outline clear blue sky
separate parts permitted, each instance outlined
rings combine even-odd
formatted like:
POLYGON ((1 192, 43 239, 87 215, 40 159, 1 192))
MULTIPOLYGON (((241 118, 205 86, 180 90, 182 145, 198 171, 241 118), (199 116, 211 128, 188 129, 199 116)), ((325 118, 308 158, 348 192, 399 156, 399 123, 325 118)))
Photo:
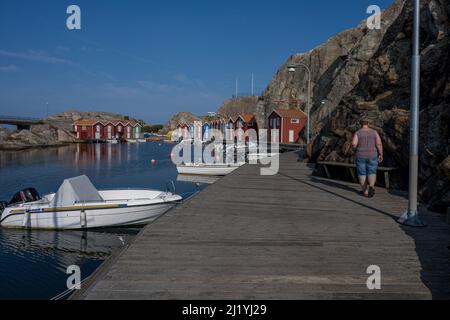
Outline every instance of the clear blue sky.
POLYGON ((217 110, 223 100, 230 97, 235 92, 235 78, 239 78, 241 92, 250 92, 251 73, 255 73, 255 90, 259 93, 265 88, 279 67, 291 54, 307 51, 322 43, 337 33, 355 26, 368 16, 365 11, 369 5, 376 4, 383 8, 389 6, 394 0, 369 1, 365 0, 266 1, 248 0, 209 1, 91 0, 41 0, 37 1, 0 0, 0 114, 32 116, 45 116, 47 101, 50 114, 70 109, 89 111, 108 111, 128 114, 153 123, 163 123, 176 111, 190 111, 198 115, 217 110), (69 4, 79 4, 82 14, 82 31, 69 31, 66 27, 66 10, 69 4))

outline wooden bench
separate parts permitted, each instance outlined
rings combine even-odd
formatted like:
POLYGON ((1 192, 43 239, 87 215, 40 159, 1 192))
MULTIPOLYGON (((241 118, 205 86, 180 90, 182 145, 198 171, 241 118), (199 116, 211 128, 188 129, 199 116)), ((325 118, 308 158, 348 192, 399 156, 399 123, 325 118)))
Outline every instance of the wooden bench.
MULTIPOLYGON (((358 179, 356 175, 356 165, 351 163, 333 162, 317 162, 318 166, 324 168, 326 174, 329 179, 332 179, 332 177, 329 170, 329 167, 340 167, 347 168, 349 171, 351 175, 354 182, 358 182, 358 179)), ((392 171, 396 170, 398 168, 390 167, 383 167, 379 166, 377 170, 383 172, 384 174, 385 183, 386 189, 390 189, 390 185, 389 174, 392 171)))

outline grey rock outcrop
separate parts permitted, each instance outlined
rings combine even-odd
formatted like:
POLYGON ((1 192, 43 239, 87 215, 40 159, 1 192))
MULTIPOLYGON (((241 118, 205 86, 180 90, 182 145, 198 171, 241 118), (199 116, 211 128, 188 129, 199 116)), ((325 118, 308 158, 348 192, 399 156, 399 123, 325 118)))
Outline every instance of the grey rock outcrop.
POLYGON ((106 112, 89 112, 67 111, 55 115, 43 120, 42 124, 32 126, 30 130, 13 131, 0 128, 0 149, 13 150, 35 147, 41 147, 58 146, 77 141, 73 131, 73 122, 80 120, 93 120, 97 119, 100 121, 129 120, 139 122, 143 124, 143 121, 123 115, 106 112))
POLYGON ((220 116, 225 118, 236 117, 240 114, 255 114, 257 107, 258 101, 258 97, 240 97, 237 98, 225 100, 221 107, 218 109, 217 114, 220 116))
POLYGON ((176 129, 179 124, 184 123, 188 124, 188 125, 194 122, 194 121, 201 120, 201 118, 192 114, 193 113, 185 112, 180 112, 176 114, 169 120, 161 131, 161 133, 165 134, 176 129))
MULTIPOLYGON (((311 68, 313 85, 311 117, 314 140, 308 147, 307 154, 311 160, 329 160, 349 162, 353 161, 353 154, 350 144, 352 135, 358 128, 358 123, 361 117, 371 118, 374 128, 380 132, 385 146, 385 164, 399 167, 393 181, 398 187, 405 188, 408 167, 409 141, 410 68, 412 21, 412 1, 398 0, 382 13, 382 30, 369 30, 363 21, 356 29, 344 31, 309 53, 293 55, 274 77, 264 93, 257 112, 260 125, 265 123, 265 118, 274 108, 298 108, 306 111, 308 73, 300 66, 294 76, 287 71, 287 64, 302 62, 311 68)), ((450 186, 447 161, 449 152, 450 94, 450 7, 447 0, 426 0, 422 2, 421 27, 421 50, 422 62, 420 132, 420 194, 423 201, 428 201, 433 208, 443 208, 450 205, 450 186)))

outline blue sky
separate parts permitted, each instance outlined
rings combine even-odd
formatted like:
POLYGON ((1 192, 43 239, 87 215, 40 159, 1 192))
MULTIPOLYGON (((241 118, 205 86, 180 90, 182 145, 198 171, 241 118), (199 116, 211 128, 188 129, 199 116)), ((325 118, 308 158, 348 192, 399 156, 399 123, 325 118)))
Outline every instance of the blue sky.
POLYGON ((191 1, 109 0, 41 0, 37 1, 0 0, 0 114, 45 117, 47 101, 50 114, 70 109, 86 111, 107 111, 128 114, 151 123, 166 122, 177 111, 189 111, 200 115, 217 109, 223 100, 235 93, 235 78, 239 78, 240 92, 251 92, 251 72, 255 74, 255 91, 259 93, 265 88, 281 64, 294 53, 307 51, 322 43, 337 33, 355 26, 368 16, 365 11, 369 5, 376 4, 383 8, 389 6, 394 0, 367 1, 363 0, 267 1, 245 0, 236 1, 196 0, 191 1), (82 30, 69 31, 66 27, 66 8, 72 4, 80 5, 82 30))

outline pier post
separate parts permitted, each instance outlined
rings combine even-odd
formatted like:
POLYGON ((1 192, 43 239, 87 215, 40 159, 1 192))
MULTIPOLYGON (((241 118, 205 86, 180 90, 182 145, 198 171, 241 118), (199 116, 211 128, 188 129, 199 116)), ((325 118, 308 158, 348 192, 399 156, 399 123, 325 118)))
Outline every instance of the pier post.
POLYGON ((419 133, 419 115, 420 93, 420 41, 419 37, 420 33, 420 0, 414 0, 414 17, 412 55, 411 91, 410 131, 410 149, 409 172, 409 194, 408 209, 398 221, 401 224, 414 227, 424 227, 425 225, 419 217, 417 196, 418 190, 418 165, 419 133))

